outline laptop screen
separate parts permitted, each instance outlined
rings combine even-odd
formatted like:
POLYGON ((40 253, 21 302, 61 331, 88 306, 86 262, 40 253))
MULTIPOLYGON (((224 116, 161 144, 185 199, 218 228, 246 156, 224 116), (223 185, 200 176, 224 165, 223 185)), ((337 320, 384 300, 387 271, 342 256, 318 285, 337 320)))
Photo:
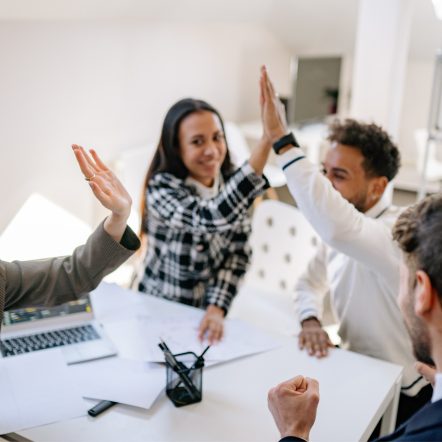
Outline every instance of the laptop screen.
POLYGON ((28 323, 32 321, 38 321, 38 320, 65 316, 80 313, 91 313, 92 311, 89 295, 87 295, 78 300, 72 301, 58 306, 47 308, 49 307, 39 307, 25 308, 6 311, 4 313, 3 323, 5 326, 19 324, 28 323))

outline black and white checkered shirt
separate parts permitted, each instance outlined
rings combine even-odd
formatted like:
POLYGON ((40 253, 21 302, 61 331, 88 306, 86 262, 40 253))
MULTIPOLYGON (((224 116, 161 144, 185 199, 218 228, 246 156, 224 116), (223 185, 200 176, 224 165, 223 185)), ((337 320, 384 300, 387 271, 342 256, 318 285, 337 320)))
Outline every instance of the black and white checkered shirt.
POLYGON ((220 185, 219 193, 214 197, 209 199, 201 198, 194 187, 169 173, 157 173, 148 185, 147 196, 148 249, 145 261, 145 272, 139 285, 139 290, 151 294, 190 305, 204 307, 210 304, 221 307, 227 312, 231 302, 237 291, 238 285, 247 269, 251 252, 248 242, 251 225, 248 210, 256 196, 262 193, 267 184, 266 179, 255 174, 248 161, 220 185))

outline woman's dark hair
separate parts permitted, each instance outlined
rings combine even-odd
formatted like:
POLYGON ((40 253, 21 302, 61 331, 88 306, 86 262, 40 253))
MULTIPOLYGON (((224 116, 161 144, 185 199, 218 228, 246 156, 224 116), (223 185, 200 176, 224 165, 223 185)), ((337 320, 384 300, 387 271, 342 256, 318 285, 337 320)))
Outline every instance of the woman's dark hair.
MULTIPOLYGON (((218 111, 205 101, 191 98, 186 98, 177 102, 170 108, 165 117, 162 128, 160 140, 145 178, 140 206, 141 220, 140 235, 143 236, 147 231, 146 218, 147 220, 146 191, 150 181, 155 174, 167 172, 181 179, 185 179, 188 175, 188 171, 181 158, 179 150, 179 131, 180 125, 184 118, 193 113, 208 111, 216 115, 220 122, 224 133, 224 123, 222 118, 218 111)), ((234 168, 230 158, 227 142, 226 139, 226 145, 227 149, 225 158, 221 166, 221 173, 225 178, 232 173, 234 168)))

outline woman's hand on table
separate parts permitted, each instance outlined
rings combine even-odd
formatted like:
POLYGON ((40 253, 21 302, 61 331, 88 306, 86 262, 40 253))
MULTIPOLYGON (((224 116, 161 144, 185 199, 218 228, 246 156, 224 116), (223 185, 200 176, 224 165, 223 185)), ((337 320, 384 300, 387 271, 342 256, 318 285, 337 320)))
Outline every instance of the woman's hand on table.
POLYGON ((206 312, 200 324, 198 332, 198 337, 202 342, 206 337, 210 345, 211 345, 221 340, 223 336, 224 330, 224 310, 214 305, 209 305, 206 310, 206 312))

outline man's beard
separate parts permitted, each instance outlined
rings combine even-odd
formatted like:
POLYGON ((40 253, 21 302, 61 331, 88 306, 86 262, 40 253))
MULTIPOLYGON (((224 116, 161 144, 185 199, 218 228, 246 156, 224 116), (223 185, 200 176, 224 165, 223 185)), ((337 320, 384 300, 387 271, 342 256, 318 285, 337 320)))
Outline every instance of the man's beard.
POLYGON ((366 212, 366 208, 367 192, 362 192, 350 200, 349 201, 359 212, 364 213, 366 212))
POLYGON ((418 330, 412 334, 410 333, 412 341, 413 349, 414 354, 417 360, 426 364, 434 366, 435 364, 431 356, 431 341, 426 330, 420 330, 420 334, 418 330))
MULTIPOLYGON (((413 348, 413 352, 417 360, 426 364, 434 366, 435 364, 431 355, 431 339, 429 335, 428 330, 424 322, 414 313, 413 302, 408 302, 406 308, 406 319, 405 324, 411 339, 413 348)), ((411 298, 414 298, 412 294, 411 298)))

